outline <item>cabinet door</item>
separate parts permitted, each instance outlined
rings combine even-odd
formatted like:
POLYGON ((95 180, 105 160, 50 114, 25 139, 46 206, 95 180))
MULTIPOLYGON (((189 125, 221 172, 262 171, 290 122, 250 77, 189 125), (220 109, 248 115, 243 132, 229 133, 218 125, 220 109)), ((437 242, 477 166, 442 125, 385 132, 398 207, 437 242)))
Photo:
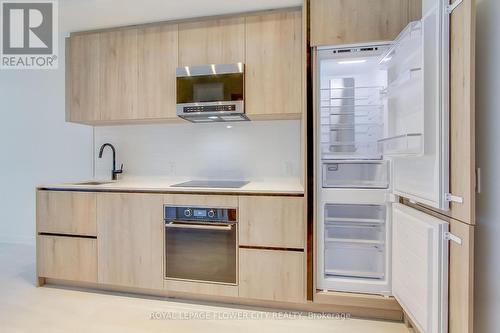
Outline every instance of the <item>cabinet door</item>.
POLYGON ((363 43, 378 41, 393 41, 397 36, 410 21, 419 19, 421 11, 421 0, 311 0, 310 6, 311 36, 311 46, 330 45, 337 45, 363 43))
POLYGON ((178 63, 177 24, 166 24, 157 26, 147 27, 139 30, 138 35, 138 105, 141 119, 177 119, 176 110, 176 100, 175 73, 178 63))
POLYGON ((301 302, 305 301, 305 275, 304 252, 251 249, 246 249, 240 248, 239 263, 239 296, 245 298, 279 301, 290 302, 301 302))
POLYGON ((450 211, 443 213, 468 224, 475 224, 475 191, 476 183, 475 170, 476 166, 475 159, 475 56, 475 16, 476 0, 464 0, 452 13, 450 19, 450 154, 450 192, 454 195, 463 198, 463 203, 451 202, 450 211))
POLYGON ((54 191, 37 191, 37 232, 42 233, 63 234, 85 236, 96 236, 96 193, 80 192, 54 191))
POLYGON ((67 39, 66 48, 66 120, 74 122, 90 122, 100 120, 99 92, 100 88, 99 82, 100 62, 99 58, 100 34, 91 34, 77 35, 67 39))
POLYGON ((241 62, 245 62, 245 24, 244 17, 230 18, 192 22, 188 22, 179 24, 179 66, 189 66, 211 64, 228 64, 241 62))
POLYGON ((72 281, 97 282, 97 242, 95 238, 66 237, 56 236, 39 235, 37 238, 37 277, 60 279, 72 281))
POLYGON ((105 121, 110 120, 116 121, 121 120, 135 119, 139 118, 137 100, 138 78, 137 29, 125 29, 101 33, 100 38, 100 76, 99 80, 100 88, 100 95, 99 102, 101 109, 101 119, 105 121))
POLYGON ((280 117, 300 118, 303 109, 302 94, 302 18, 301 10, 293 10, 261 15, 247 16, 246 21, 246 89, 245 106, 247 115, 252 119, 280 117))
POLYGON ((150 289, 163 289, 163 196, 151 194, 127 194, 104 193, 98 194, 97 203, 98 246, 98 283, 150 289))
POLYGON ((393 294, 406 313, 417 327, 418 331, 424 333, 446 333, 448 326, 448 241, 444 239, 449 227, 448 223, 412 208, 399 204, 393 204, 392 237, 392 282, 393 294))
POLYGON ((274 197, 242 196, 239 200, 239 241, 240 245, 303 249, 305 245, 306 229, 305 225, 304 204, 304 198, 284 197, 274 197))

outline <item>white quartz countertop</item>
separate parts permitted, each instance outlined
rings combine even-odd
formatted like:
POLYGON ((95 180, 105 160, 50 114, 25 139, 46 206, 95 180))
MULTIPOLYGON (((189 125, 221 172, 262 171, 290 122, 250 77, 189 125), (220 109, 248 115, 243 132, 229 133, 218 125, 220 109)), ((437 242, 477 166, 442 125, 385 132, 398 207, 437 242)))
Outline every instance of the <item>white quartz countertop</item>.
POLYGON ((106 183, 97 185, 81 184, 77 184, 79 183, 96 180, 83 180, 65 183, 40 185, 37 189, 56 190, 94 191, 125 192, 146 192, 187 193, 213 193, 242 194, 263 194, 304 195, 304 189, 299 179, 274 179, 249 181, 249 183, 239 188, 210 188, 188 187, 173 187, 173 185, 194 179, 183 178, 145 177, 126 177, 117 181, 103 180, 98 180, 106 183))

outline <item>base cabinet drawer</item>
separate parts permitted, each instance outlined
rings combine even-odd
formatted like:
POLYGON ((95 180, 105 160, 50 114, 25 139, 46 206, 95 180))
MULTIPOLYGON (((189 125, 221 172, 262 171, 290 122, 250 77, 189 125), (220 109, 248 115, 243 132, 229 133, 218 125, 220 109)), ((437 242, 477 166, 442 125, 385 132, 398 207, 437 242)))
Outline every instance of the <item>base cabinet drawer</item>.
POLYGON ((276 301, 291 302, 305 302, 305 270, 304 253, 297 251, 264 250, 258 249, 250 249, 240 248, 239 261, 239 296, 245 298, 276 301))
POLYGON ((289 248, 303 249, 305 245, 306 231, 306 224, 304 212, 304 197, 279 197, 257 196, 239 196, 239 245, 270 247, 289 248))
POLYGON ((49 236, 41 235, 37 237, 37 269, 39 277, 76 281, 89 282, 97 282, 97 240, 93 238, 70 237, 58 236, 49 236))
POLYGON ((88 236, 96 236, 96 193, 82 192, 54 191, 37 191, 37 232, 42 233, 49 233, 88 236))

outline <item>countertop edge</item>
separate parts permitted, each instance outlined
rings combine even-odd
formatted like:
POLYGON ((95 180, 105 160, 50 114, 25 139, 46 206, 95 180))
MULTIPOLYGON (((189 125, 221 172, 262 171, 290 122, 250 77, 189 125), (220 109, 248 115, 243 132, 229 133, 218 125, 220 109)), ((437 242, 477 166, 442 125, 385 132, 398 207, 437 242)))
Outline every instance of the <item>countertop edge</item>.
POLYGON ((82 186, 67 186, 63 185, 59 186, 46 185, 36 186, 36 191, 50 191, 85 192, 108 193, 145 193, 168 194, 194 194, 231 195, 265 196, 287 196, 304 197, 304 191, 291 191, 269 190, 260 190, 222 189, 178 188, 130 188, 102 187, 94 186, 96 187, 82 186))

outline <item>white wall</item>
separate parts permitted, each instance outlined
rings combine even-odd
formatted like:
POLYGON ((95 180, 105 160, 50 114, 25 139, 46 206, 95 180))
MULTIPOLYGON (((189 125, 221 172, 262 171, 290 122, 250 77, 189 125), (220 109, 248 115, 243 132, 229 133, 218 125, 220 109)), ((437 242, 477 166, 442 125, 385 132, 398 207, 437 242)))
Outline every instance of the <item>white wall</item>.
MULTIPOLYGON (((146 176, 186 177, 200 179, 236 179, 259 180, 281 178, 294 178, 299 180, 301 176, 300 139, 300 121, 255 121, 231 123, 228 129, 226 123, 206 124, 195 124, 191 123, 95 127, 95 156, 97 156, 100 146, 106 142, 112 143, 117 151, 117 167, 123 162, 125 175, 146 176)), ((96 159, 96 179, 110 178, 112 160, 112 152, 107 149, 102 159, 96 159)))
POLYGON ((92 143, 92 127, 64 123, 64 38, 69 32, 92 29, 181 18, 212 15, 301 5, 302 0, 185 0, 181 1, 175 0, 60 0, 60 68, 55 71, 0 71, 0 241, 29 242, 34 241, 34 189, 37 184, 87 178, 92 177, 92 161, 94 154, 92 143))
POLYGON ((500 0, 477 0, 477 8, 476 85, 476 103, 477 121, 476 125, 477 139, 477 163, 482 172, 482 186, 481 193, 477 195, 477 220, 478 224, 476 237, 475 268, 475 333, 491 333, 499 331, 498 316, 500 312, 500 170, 500 39, 500 0))
MULTIPOLYGON (((91 176, 92 168, 92 129, 87 126, 65 123, 64 106, 64 58, 64 48, 60 48, 59 70, 43 71, 39 70, 13 71, 0 70, 0 228, 0 241, 30 243, 34 242, 35 228, 35 188, 37 184, 58 181, 63 181, 74 178, 87 178, 91 176)), ((59 45, 64 45, 64 41, 61 37, 59 45)))

